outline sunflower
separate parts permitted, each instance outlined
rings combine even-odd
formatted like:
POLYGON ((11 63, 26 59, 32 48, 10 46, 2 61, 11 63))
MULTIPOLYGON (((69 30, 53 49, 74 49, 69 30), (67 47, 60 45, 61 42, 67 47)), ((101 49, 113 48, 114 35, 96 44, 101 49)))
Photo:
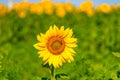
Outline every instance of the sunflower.
POLYGON ((41 33, 38 35, 37 36, 38 43, 35 44, 34 47, 39 50, 38 55, 39 53, 39 57, 43 58, 44 64, 47 64, 48 62, 49 66, 53 65, 54 68, 56 68, 60 66, 62 66, 62 64, 66 62, 70 62, 74 60, 73 56, 74 56, 76 52, 71 48, 73 48, 77 46, 76 41, 77 43, 77 39, 72 37, 73 33, 72 29, 66 28, 68 29, 64 30, 64 26, 63 26, 59 29, 55 24, 54 27, 50 26, 49 30, 44 34, 41 33))

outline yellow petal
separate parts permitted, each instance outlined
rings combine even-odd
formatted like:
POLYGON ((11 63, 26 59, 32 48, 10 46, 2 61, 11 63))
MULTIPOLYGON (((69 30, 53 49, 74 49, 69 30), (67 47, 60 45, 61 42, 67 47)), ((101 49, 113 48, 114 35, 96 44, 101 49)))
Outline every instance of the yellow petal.
POLYGON ((41 42, 46 42, 47 40, 46 41, 46 36, 44 34, 40 33, 40 36, 38 33, 37 38, 37 40, 41 42))
POLYGON ((61 26, 60 31, 64 31, 64 26, 61 26))
POLYGON ((73 56, 69 56, 69 59, 71 62, 75 60, 74 59, 73 56))
POLYGON ((44 34, 40 33, 40 36, 43 37, 44 37, 44 34))
POLYGON ((45 54, 43 58, 43 61, 47 60, 50 56, 50 54, 45 54))
POLYGON ((51 25, 49 29, 46 33, 46 36, 49 37, 51 37, 52 33, 53 35, 53 30, 51 25))
POLYGON ((61 52, 62 57, 66 60, 70 58, 69 57, 66 53, 65 50, 62 54, 61 52))
POLYGON ((58 61, 60 66, 62 66, 62 58, 60 54, 59 57, 58 61))
POLYGON ((39 56, 39 58, 43 58, 44 57, 44 53, 38 52, 39 56))
POLYGON ((37 40, 41 42, 41 38, 39 34, 37 36, 37 40))
POLYGON ((71 38, 73 34, 73 33, 72 29, 70 29, 66 37, 67 38, 71 38))
POLYGON ((47 64, 48 63, 49 63, 48 59, 44 61, 43 65, 47 64))
POLYGON ((65 51, 68 53, 65 54, 69 56, 69 59, 67 60, 74 61, 74 59, 72 55, 69 51, 65 51))
POLYGON ((59 31, 58 29, 58 35, 62 37, 64 34, 64 27, 63 25, 60 29, 59 31))
POLYGON ((43 62, 44 61, 49 58, 50 54, 51 55, 49 51, 46 49, 42 51, 40 51, 38 52, 39 56, 39 57, 43 58, 43 62))
POLYGON ((55 24, 54 26, 54 30, 57 31, 59 30, 57 26, 55 24))
POLYGON ((49 62, 49 67, 53 62, 53 55, 50 55, 49 60, 48 58, 49 62))
POLYGON ((61 54, 64 59, 69 62, 73 61, 74 59, 71 52, 67 51, 69 50, 65 48, 64 52, 61 54))
POLYGON ((67 42, 66 46, 69 47, 73 48, 71 47, 77 47, 77 44, 76 43, 72 43, 68 44, 67 42))
POLYGON ((70 29, 68 27, 64 32, 64 36, 65 38, 68 34, 70 29))
POLYGON ((65 63, 67 61, 62 57, 64 56, 60 55, 61 61, 65 63))
POLYGON ((53 28, 55 36, 57 36, 58 32, 58 29, 56 25, 54 25, 54 28, 53 28))
POLYGON ((47 37, 57 36, 56 35, 56 31, 54 31, 54 27, 53 29, 51 25, 49 29, 46 33, 47 37))
POLYGON ((44 50, 46 45, 44 44, 46 43, 37 43, 33 45, 36 49, 40 50, 44 50))
POLYGON ((58 66, 58 56, 54 55, 53 56, 53 65, 56 69, 58 66))
POLYGON ((67 43, 74 43, 75 42, 76 44, 77 40, 76 38, 66 38, 63 40, 67 43))
POLYGON ((55 65, 55 69, 56 68, 60 66, 62 66, 62 61, 59 55, 54 55, 54 63, 53 64, 55 65))
POLYGON ((76 52, 71 48, 67 47, 64 49, 70 52, 70 53, 74 55, 76 52))

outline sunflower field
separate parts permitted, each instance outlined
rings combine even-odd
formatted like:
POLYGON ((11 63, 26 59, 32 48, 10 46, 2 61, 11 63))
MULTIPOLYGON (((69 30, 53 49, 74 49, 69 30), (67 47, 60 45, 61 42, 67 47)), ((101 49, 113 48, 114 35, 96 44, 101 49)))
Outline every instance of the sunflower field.
POLYGON ((92 1, 88 1, 80 3, 80 5, 76 7, 72 3, 68 2, 64 3, 54 3, 51 1, 42 1, 38 3, 22 2, 18 3, 14 3, 12 7, 8 7, 0 3, 0 80, 50 80, 50 72, 46 65, 43 65, 43 59, 39 58, 38 51, 32 46, 37 43, 36 36, 41 33, 45 34, 49 27, 55 25, 60 29, 61 26, 64 26, 65 29, 69 28, 73 30, 73 35, 71 35, 77 39, 77 47, 73 48, 76 53, 73 57, 74 59, 75 60, 70 63, 66 63, 59 67, 60 68, 55 69, 55 74, 56 80, 120 80, 120 4, 116 5, 110 5, 105 3, 95 6, 94 5, 92 1))

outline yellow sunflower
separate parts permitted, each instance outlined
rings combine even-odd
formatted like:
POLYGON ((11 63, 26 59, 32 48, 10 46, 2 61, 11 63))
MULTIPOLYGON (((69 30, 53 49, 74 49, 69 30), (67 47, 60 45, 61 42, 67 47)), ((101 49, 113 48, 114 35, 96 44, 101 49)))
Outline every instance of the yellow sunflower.
POLYGON ((72 37, 73 33, 72 29, 66 28, 68 29, 64 30, 64 26, 63 26, 59 29, 58 27, 54 25, 54 27, 50 26, 49 30, 45 33, 47 34, 43 34, 41 33, 38 35, 37 36, 38 43, 33 46, 40 51, 38 52, 39 56, 39 57, 43 58, 44 64, 47 64, 48 62, 49 66, 51 65, 55 66, 53 67, 56 68, 60 66, 63 66, 61 65, 65 62, 70 62, 74 60, 74 58, 73 57, 76 52, 71 48, 73 48, 77 46, 76 41, 77 43, 77 39, 72 37))

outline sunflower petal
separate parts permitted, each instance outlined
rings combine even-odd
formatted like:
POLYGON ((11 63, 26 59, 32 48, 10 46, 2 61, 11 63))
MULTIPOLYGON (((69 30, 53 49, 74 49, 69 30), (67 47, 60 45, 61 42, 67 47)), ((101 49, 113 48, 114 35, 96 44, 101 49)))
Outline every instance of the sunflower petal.
POLYGON ((49 60, 49 66, 53 63, 53 59, 54 59, 53 55, 51 55, 48 60, 49 60))
POLYGON ((77 39, 75 38, 66 38, 63 40, 67 43, 76 43, 77 41, 77 39))
POLYGON ((64 31, 64 26, 61 26, 60 31, 64 31))
POLYGON ((69 56, 69 59, 67 60, 74 61, 74 59, 72 55, 69 51, 65 51, 68 53, 65 54, 69 56))
POLYGON ((37 43, 33 45, 36 49, 40 50, 44 50, 45 48, 45 43, 37 43))
POLYGON ((46 36, 49 38, 53 33, 53 29, 51 25, 49 29, 46 33, 46 36))
POLYGON ((54 30, 58 31, 59 30, 57 26, 55 24, 54 26, 54 30))
POLYGON ((59 31, 57 32, 60 37, 62 37, 64 34, 64 26, 63 26, 59 29, 61 30, 57 30, 59 31))
POLYGON ((60 66, 62 66, 62 61, 59 55, 55 55, 54 58, 54 63, 56 68, 60 66))
POLYGON ((58 58, 59 60, 58 56, 53 55, 53 65, 56 69, 58 66, 58 58))
POLYGON ((64 32, 63 38, 64 37, 66 37, 67 36, 70 29, 68 27, 64 32))
POLYGON ((67 43, 66 46, 72 48, 73 47, 77 47, 77 44, 76 43, 70 44, 67 43))
POLYGON ((62 66, 62 60, 60 56, 59 55, 59 60, 58 58, 59 62, 58 60, 60 66, 62 66))
POLYGON ((39 34, 37 36, 37 40, 41 42, 41 38, 39 34))
POLYGON ((66 37, 67 38, 71 38, 73 34, 73 33, 72 29, 70 29, 66 37))
POLYGON ((65 61, 69 59, 69 58, 68 54, 67 56, 65 50, 62 54, 61 52, 62 57, 66 60, 65 61))
POLYGON ((75 54, 76 53, 72 48, 66 47, 65 49, 71 53, 71 54, 75 54))
POLYGON ((60 55, 61 61, 65 63, 66 61, 62 55, 60 55))
POLYGON ((49 29, 46 33, 46 34, 48 38, 52 36, 56 36, 56 32, 52 26, 51 25, 49 29))
POLYGON ((50 56, 51 54, 47 51, 45 52, 44 53, 43 61, 47 60, 50 56))

